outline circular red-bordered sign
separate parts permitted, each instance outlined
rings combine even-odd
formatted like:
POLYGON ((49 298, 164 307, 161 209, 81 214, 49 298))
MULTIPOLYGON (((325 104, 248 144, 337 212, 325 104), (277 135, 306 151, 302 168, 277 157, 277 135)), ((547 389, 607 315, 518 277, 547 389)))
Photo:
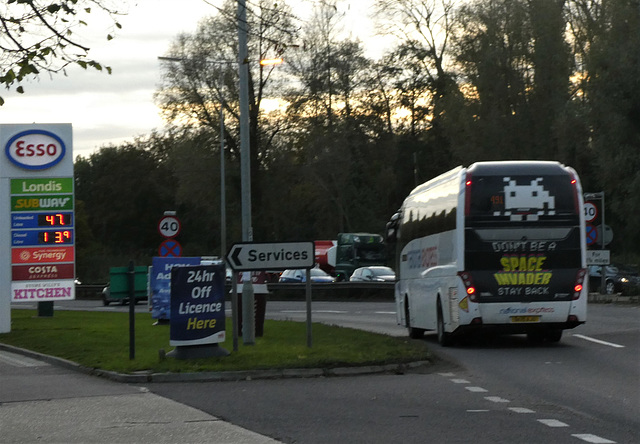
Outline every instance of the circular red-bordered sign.
POLYGON ((161 235, 166 238, 170 238, 175 237, 179 233, 181 228, 181 224, 178 218, 174 216, 164 216, 159 222, 158 226, 158 230, 161 235))
POLYGON ((593 222, 596 218, 598 214, 598 209, 596 205, 591 202, 585 202, 584 204, 584 208, 585 220, 588 222, 593 222))
POLYGON ((165 239, 161 244, 158 250, 159 257, 181 257, 182 249, 180 244, 176 240, 172 239, 165 239))

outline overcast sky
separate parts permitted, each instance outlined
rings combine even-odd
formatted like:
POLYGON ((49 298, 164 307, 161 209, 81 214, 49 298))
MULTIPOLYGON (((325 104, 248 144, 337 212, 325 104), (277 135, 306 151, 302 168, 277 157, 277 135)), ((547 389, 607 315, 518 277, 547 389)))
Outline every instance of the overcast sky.
MULTIPOLYGON (((162 124, 157 107, 153 104, 153 96, 160 79, 160 65, 157 57, 166 53, 172 40, 181 32, 194 32, 200 18, 217 13, 215 8, 202 0, 132 0, 124 3, 129 4, 129 13, 118 20, 124 28, 117 31, 115 40, 107 41, 106 36, 109 31, 104 21, 99 21, 97 16, 81 34, 86 37, 80 42, 91 47, 89 57, 113 69, 111 76, 91 69, 85 71, 78 67, 68 68, 68 75, 42 76, 36 81, 24 84, 25 94, 1 91, 6 103, 0 107, 0 123, 69 123, 73 124, 74 156, 87 156, 100 147, 132 140, 136 137, 148 134, 155 128, 161 128, 162 124)), ((344 0, 342 7, 360 18, 351 18, 347 23, 357 22, 357 27, 361 32, 368 27, 362 25, 362 14, 374 0, 344 0)), ((288 4, 304 5, 305 10, 311 9, 311 1, 294 1, 288 4)), ((221 5, 223 0, 209 0, 212 4, 221 5)))

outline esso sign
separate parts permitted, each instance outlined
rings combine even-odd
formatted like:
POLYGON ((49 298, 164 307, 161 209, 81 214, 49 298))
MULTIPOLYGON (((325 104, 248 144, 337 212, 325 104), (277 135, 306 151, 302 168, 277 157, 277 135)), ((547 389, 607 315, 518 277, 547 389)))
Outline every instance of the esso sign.
POLYGON ((11 138, 6 145, 5 152, 10 161, 14 164, 22 168, 36 170, 47 169, 59 163, 64 157, 66 149, 63 141, 56 135, 50 132, 42 130, 30 130, 19 133, 11 138))

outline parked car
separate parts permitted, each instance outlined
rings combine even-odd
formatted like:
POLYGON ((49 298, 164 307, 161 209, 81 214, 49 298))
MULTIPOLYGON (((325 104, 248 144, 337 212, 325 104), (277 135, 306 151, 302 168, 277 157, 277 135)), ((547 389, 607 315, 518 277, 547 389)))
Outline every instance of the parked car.
MULTIPOLYGON (((611 264, 605 266, 605 279, 604 294, 624 293, 627 294, 640 287, 640 277, 637 270, 632 266, 621 264, 611 264)), ((602 284, 602 266, 597 265, 589 266, 589 279, 590 291, 595 292, 599 292, 602 284)))
POLYGON ((394 282, 396 279, 395 272, 391 268, 384 266, 369 266, 357 268, 350 277, 350 281, 371 282, 394 282))
MULTIPOLYGON (((280 283, 299 283, 306 282, 306 270, 302 269, 290 269, 284 271, 280 277, 279 280, 280 283)), ((314 268, 310 270, 310 280, 317 283, 322 282, 334 282, 336 279, 324 271, 318 268, 314 268)))

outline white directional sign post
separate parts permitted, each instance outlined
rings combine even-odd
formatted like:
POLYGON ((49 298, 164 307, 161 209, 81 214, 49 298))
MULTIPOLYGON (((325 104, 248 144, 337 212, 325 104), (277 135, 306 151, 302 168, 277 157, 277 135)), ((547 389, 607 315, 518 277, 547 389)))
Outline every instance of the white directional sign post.
MULTIPOLYGON (((234 271, 282 270, 287 269, 306 269, 306 285, 307 327, 307 346, 312 347, 311 295, 310 270, 315 264, 315 246, 313 242, 286 242, 284 243, 238 243, 233 245, 226 257, 228 263, 234 271)), ((234 300, 232 304, 234 313, 237 311, 237 295, 234 287, 233 294, 234 300)), ((237 341, 237 322, 233 324, 234 345, 237 341)), ((248 319, 244 315, 246 308, 243 303, 243 319, 248 319)))
POLYGON ((286 243, 238 243, 234 244, 227 255, 227 261, 234 271, 244 271, 298 269, 311 268, 315 265, 315 248, 313 242, 288 242, 286 243))

